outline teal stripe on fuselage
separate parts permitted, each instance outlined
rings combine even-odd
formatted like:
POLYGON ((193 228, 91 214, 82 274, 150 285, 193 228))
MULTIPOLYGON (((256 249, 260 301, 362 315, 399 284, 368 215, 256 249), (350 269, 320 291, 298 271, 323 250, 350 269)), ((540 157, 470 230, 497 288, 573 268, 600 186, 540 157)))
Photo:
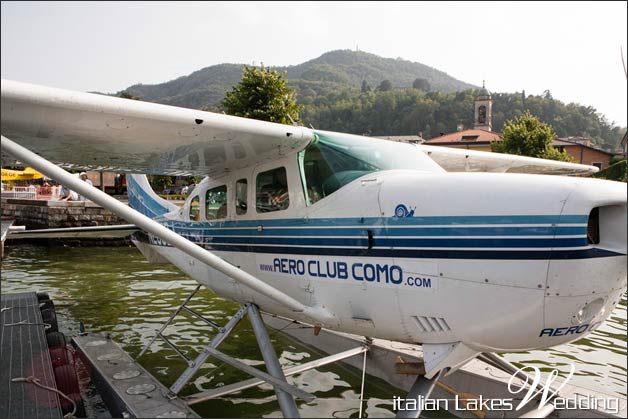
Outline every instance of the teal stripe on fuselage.
POLYGON ((370 228, 364 226, 350 227, 320 228, 313 228, 309 226, 297 228, 290 228, 264 227, 261 232, 254 228, 200 228, 195 222, 187 226, 176 225, 175 229, 183 231, 188 230, 201 231, 203 235, 214 236, 244 236, 257 237, 272 236, 299 237, 303 236, 322 237, 343 237, 364 236, 366 229, 372 232, 373 236, 404 237, 418 237, 495 236, 573 236, 586 234, 586 227, 464 227, 432 228, 428 227, 420 228, 384 228, 380 227, 370 228))
POLYGON ((535 216, 432 217, 408 218, 354 218, 254 220, 207 222, 165 221, 165 225, 182 235, 200 244, 287 245, 296 246, 368 246, 367 237, 372 234, 374 246, 389 246, 393 248, 415 247, 519 248, 581 247, 587 245, 586 232, 587 215, 546 216, 535 216))
POLYGON ((551 226, 561 224, 577 224, 586 225, 588 221, 588 215, 562 215, 558 216, 548 215, 519 215, 515 216, 449 216, 390 218, 379 217, 359 218, 309 218, 287 219, 231 220, 208 222, 171 221, 173 226, 187 227, 193 225, 199 228, 238 228, 243 227, 256 228, 261 225, 263 228, 274 227, 368 227, 425 226, 437 226, 510 225, 530 225, 551 226))

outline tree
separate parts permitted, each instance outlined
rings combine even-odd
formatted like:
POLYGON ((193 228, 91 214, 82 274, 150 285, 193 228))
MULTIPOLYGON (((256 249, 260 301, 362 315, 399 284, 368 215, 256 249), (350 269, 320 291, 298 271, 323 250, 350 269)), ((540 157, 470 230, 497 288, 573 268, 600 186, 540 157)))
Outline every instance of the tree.
POLYGON ((361 86, 361 93, 366 93, 371 91, 371 87, 369 85, 366 80, 363 80, 361 86))
POLYGON ((413 83, 412 86, 414 89, 421 90, 427 93, 430 89, 430 85, 428 80, 423 78, 416 78, 413 83))
POLYGON ((137 96, 126 90, 119 93, 118 97, 128 99, 136 100, 140 100, 142 99, 138 96, 137 96))
POLYGON ((382 91, 383 92, 392 90, 392 84, 389 79, 384 79, 377 88, 378 91, 382 91))
POLYGON ((265 68, 249 67, 245 65, 241 81, 229 91, 220 103, 226 114, 290 125, 292 121, 299 122, 299 113, 303 107, 296 102, 296 93, 287 87, 287 82, 285 78, 285 72, 282 74, 275 70, 265 68))
POLYGON ((627 182, 627 161, 624 157, 623 159, 615 162, 605 169, 592 175, 592 177, 618 181, 627 182))
POLYGON ((153 175, 151 181, 151 186, 152 186, 154 190, 162 190, 173 185, 175 177, 174 176, 160 175, 153 175))
POLYGON ((556 138, 556 134, 551 126, 542 122, 527 111, 524 111, 523 115, 514 119, 505 122, 503 130, 503 141, 490 144, 492 151, 554 160, 567 161, 574 161, 565 151, 561 152, 554 148, 552 144, 556 138))

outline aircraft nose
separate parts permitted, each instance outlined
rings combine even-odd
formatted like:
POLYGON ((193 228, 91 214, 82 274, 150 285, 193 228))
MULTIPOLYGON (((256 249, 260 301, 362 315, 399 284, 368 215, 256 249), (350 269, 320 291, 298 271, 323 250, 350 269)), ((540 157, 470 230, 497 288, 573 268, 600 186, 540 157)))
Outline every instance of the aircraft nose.
POLYGON ((592 330, 608 317, 626 290, 627 264, 626 250, 627 222, 626 187, 623 183, 583 179, 566 201, 561 217, 573 217, 575 234, 582 242, 580 246, 553 252, 549 265, 546 287, 545 304, 545 333, 555 337, 563 336, 568 340, 579 338, 583 334, 592 330))

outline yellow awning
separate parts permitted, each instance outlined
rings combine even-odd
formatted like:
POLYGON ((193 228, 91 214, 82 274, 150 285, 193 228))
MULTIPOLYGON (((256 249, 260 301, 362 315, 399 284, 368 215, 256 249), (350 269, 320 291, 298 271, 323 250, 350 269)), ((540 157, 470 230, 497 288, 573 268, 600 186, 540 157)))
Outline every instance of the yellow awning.
POLYGON ((6 169, 1 169, 1 180, 3 181, 8 180, 6 181, 15 180, 33 180, 42 178, 44 175, 35 170, 29 167, 22 171, 6 169))

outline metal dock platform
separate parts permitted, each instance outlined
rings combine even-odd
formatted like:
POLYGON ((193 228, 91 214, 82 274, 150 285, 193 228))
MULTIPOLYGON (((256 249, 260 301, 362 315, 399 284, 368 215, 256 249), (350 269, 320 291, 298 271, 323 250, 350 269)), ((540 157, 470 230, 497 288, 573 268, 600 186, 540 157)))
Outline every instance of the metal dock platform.
POLYGON ((172 399, 168 397, 168 389, 134 360, 117 344, 110 339, 99 334, 73 337, 73 343, 81 355, 82 361, 92 369, 92 381, 96 386, 109 409, 113 417, 127 417, 172 418, 199 417, 195 412, 179 399, 172 399))
POLYGON ((58 393, 39 387, 33 383, 20 380, 32 377, 38 379, 41 384, 49 387, 56 388, 52 364, 49 356, 46 336, 38 299, 35 292, 4 294, 0 297, 0 411, 3 417, 20 418, 62 418, 58 393))

